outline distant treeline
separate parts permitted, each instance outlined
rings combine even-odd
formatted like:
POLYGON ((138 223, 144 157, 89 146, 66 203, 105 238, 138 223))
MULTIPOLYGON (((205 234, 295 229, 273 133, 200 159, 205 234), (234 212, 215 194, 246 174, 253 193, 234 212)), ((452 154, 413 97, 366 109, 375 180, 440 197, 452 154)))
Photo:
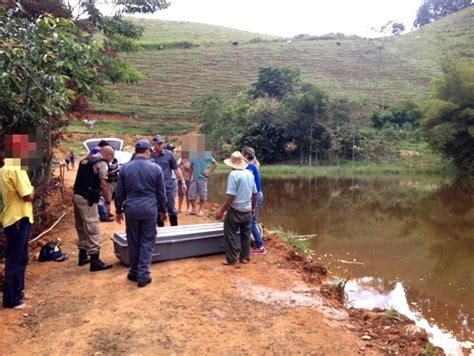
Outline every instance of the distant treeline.
POLYGON ((413 155, 419 155, 416 149, 429 143, 433 149, 453 160, 461 172, 474 172, 474 133, 472 129, 474 122, 474 102, 471 89, 474 82, 473 70, 448 59, 443 66, 444 77, 435 82, 435 95, 428 103, 418 103, 408 100, 402 101, 389 108, 381 106, 375 109, 367 103, 344 98, 332 98, 315 85, 301 82, 299 69, 260 67, 257 80, 244 92, 240 93, 233 102, 227 103, 217 96, 205 96, 193 102, 193 108, 198 111, 202 123, 201 132, 207 135, 215 153, 223 157, 233 150, 246 146, 255 147, 260 161, 269 163, 292 160, 308 166, 325 162, 334 162, 338 165, 341 160, 389 161, 400 158, 401 148, 414 148, 413 155))

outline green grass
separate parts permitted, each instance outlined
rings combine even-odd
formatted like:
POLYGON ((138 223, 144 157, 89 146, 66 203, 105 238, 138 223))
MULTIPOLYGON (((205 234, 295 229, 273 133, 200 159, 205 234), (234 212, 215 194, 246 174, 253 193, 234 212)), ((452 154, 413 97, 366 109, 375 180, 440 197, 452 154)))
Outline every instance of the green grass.
POLYGON ((332 97, 345 96, 372 104, 393 104, 400 99, 425 100, 430 94, 430 84, 433 78, 440 74, 439 64, 444 55, 455 55, 470 63, 474 62, 474 20, 474 6, 403 36, 386 40, 383 52, 383 64, 377 74, 377 66, 380 56, 380 40, 357 38, 349 38, 334 40, 296 40, 293 46, 288 46, 283 39, 214 26, 191 23, 154 20, 134 20, 144 24, 146 30, 141 45, 150 48, 157 44, 176 43, 187 41, 200 46, 186 49, 147 50, 125 56, 134 66, 145 74, 146 79, 138 85, 120 85, 115 87, 123 96, 114 103, 101 104, 95 103, 93 108, 100 111, 136 114, 142 117, 159 118, 165 121, 188 120, 196 115, 190 108, 191 101, 204 95, 213 94, 221 96, 225 100, 230 100, 256 80, 259 67, 268 66, 291 66, 301 69, 302 79, 322 87, 332 97), (233 46, 232 41, 239 41, 239 46, 233 46), (262 42, 255 41, 259 36, 262 42))
POLYGON ((99 121, 94 125, 93 129, 87 129, 81 121, 75 121, 70 124, 67 130, 72 133, 87 133, 92 136, 97 135, 116 135, 120 136, 124 135, 147 136, 152 136, 158 133, 158 132, 163 135, 179 135, 187 133, 197 126, 195 121, 189 121, 177 120, 172 122, 158 119, 133 119, 131 117, 129 121, 99 121))
POLYGON ((387 317, 393 322, 397 324, 401 323, 403 321, 402 316, 393 306, 390 306, 386 311, 387 317))
POLYGON ((275 236, 284 241, 294 248, 298 251, 307 256, 312 255, 314 251, 309 247, 310 245, 309 239, 306 237, 302 237, 298 236, 294 233, 286 231, 281 228, 280 229, 268 231, 268 234, 275 236))
MULTIPOLYGON (((353 166, 351 162, 344 162, 339 166, 334 165, 314 166, 284 165, 265 165, 261 166, 260 171, 262 176, 272 178, 280 178, 284 179, 288 178, 315 177, 354 178, 377 179, 383 177, 401 177, 406 178, 410 177, 433 176, 447 177, 452 175, 452 170, 448 167, 443 165, 423 166, 408 165, 402 162, 387 163, 375 164, 356 161, 353 166)), ((223 174, 227 173, 231 170, 222 163, 217 167, 216 174, 223 174)))
POLYGON ((177 43, 186 41, 197 45, 201 45, 232 44, 233 42, 244 43, 260 41, 272 41, 279 40, 283 41, 283 39, 276 36, 265 35, 251 32, 231 29, 226 27, 189 22, 171 21, 128 18, 130 20, 142 26, 145 30, 144 36, 140 39, 139 44, 146 46, 153 44, 164 44, 177 43))

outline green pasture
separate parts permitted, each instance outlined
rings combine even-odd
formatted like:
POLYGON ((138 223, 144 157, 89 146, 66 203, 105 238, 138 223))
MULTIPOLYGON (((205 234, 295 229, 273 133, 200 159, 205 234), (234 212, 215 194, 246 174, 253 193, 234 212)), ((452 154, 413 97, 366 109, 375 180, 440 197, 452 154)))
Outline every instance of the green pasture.
POLYGON ((172 21, 145 19, 130 18, 128 19, 142 26, 145 31, 143 36, 138 43, 145 47, 154 44, 164 44, 162 45, 187 41, 197 45, 231 44, 235 42, 239 43, 269 41, 282 41, 285 39, 275 36, 267 35, 245 31, 237 30, 225 27, 198 23, 179 21, 172 21))
MULTIPOLYGON (((351 162, 344 162, 339 165, 304 166, 294 165, 261 165, 261 175, 266 177, 277 178, 304 177, 308 178, 313 177, 366 178, 368 179, 386 177, 403 177, 407 178, 416 177, 431 176, 448 177, 452 175, 452 171, 447 167, 442 165, 419 167, 411 167, 400 164, 391 164, 383 163, 379 164, 373 163, 366 163, 358 161, 353 165, 351 162)), ((215 174, 223 174, 228 173, 231 169, 222 162, 218 167, 215 174)))
POLYGON ((197 123, 192 120, 173 120, 130 118, 130 120, 124 121, 99 121, 95 123, 92 129, 87 129, 81 121, 75 121, 71 122, 67 130, 72 133, 86 133, 91 135, 91 137, 99 135, 104 136, 115 136, 119 137, 124 135, 143 136, 152 136, 158 133, 165 135, 178 135, 185 134, 192 130, 196 127, 197 123))
POLYGON ((467 61, 473 61, 474 55, 474 20, 474 6, 460 12, 402 36, 382 39, 367 39, 354 37, 334 40, 311 37, 301 40, 296 40, 290 45, 283 39, 214 26, 193 23, 153 20, 138 20, 145 28, 145 34, 140 43, 147 48, 156 48, 157 44, 188 42, 200 46, 188 48, 166 48, 162 50, 146 50, 123 56, 145 75, 145 80, 137 85, 120 85, 111 87, 121 93, 121 98, 111 103, 102 104, 94 103, 93 108, 100 111, 133 114, 143 117, 167 120, 186 120, 195 114, 190 107, 192 100, 207 95, 218 95, 225 100, 231 100, 241 91, 245 90, 255 81, 260 67, 269 66, 276 67, 289 66, 301 69, 303 80, 320 86, 332 97, 348 97, 373 105, 390 105, 401 99, 425 100, 431 93, 430 83, 440 72, 440 61, 444 56, 451 55, 467 61), (240 45, 231 45, 235 41, 240 45))

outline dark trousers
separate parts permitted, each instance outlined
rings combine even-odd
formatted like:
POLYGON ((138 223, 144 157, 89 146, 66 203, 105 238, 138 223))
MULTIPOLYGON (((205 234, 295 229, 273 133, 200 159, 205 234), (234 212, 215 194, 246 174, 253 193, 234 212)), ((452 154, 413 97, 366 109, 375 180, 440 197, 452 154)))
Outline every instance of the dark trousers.
POLYGON ((224 222, 224 243, 226 254, 226 258, 227 262, 232 263, 237 262, 238 254, 240 251, 240 260, 245 260, 250 258, 250 237, 252 225, 252 212, 241 212, 230 207, 227 213, 224 222))
MULTIPOLYGON (((167 211, 169 219, 170 225, 171 226, 177 226, 178 224, 177 212, 175 206, 175 189, 168 189, 167 187, 166 192, 167 204, 167 211)), ((160 216, 159 214, 157 220, 157 225, 160 227, 164 227, 164 222, 161 221, 160 216)))
POLYGON ((24 296, 24 291, 25 285, 24 283, 26 267, 28 262, 28 243, 31 230, 31 224, 28 218, 25 217, 14 224, 5 228, 4 231, 7 238, 5 265, 5 273, 3 293, 3 306, 7 308, 12 308, 18 305, 22 304, 22 300, 24 296))
POLYGON ((156 219, 149 219, 141 220, 130 218, 125 215, 126 223, 126 230, 128 245, 128 249, 130 265, 130 274, 135 275, 138 281, 148 280, 151 272, 149 271, 152 260, 152 255, 156 239, 156 219))

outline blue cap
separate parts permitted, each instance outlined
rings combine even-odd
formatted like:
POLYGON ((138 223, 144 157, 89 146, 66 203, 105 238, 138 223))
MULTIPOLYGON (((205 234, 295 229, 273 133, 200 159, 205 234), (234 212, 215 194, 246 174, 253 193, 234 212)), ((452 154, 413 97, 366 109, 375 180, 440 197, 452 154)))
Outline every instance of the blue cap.
POLYGON ((143 150, 150 149, 150 142, 147 140, 141 139, 136 143, 135 148, 137 150, 143 150))
POLYGON ((160 135, 159 134, 153 137, 153 141, 157 143, 163 143, 165 142, 164 138, 160 135))

